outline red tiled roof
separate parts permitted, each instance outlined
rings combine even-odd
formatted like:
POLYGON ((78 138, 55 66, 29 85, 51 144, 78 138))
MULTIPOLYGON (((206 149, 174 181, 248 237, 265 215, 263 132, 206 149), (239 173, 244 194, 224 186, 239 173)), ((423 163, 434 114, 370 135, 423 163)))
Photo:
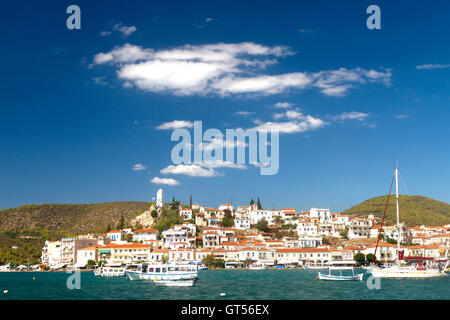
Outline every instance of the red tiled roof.
POLYGON ((135 233, 156 233, 159 231, 156 229, 149 228, 147 229, 140 229, 133 232, 135 233))

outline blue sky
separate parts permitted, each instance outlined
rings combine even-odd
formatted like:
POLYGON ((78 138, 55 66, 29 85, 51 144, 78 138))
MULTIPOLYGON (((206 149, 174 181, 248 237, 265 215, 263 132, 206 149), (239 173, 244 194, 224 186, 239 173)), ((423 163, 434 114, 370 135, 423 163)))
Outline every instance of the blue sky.
POLYGON ((161 186, 167 195, 188 203, 191 193, 195 202, 213 206, 232 200, 235 205, 246 205, 250 198, 260 197, 265 208, 295 207, 299 210, 311 207, 329 207, 334 211, 343 210, 370 197, 387 193, 394 166, 399 160, 401 193, 423 195, 449 202, 450 41, 449 2, 394 1, 284 1, 262 2, 256 7, 252 1, 143 1, 123 2, 101 1, 52 1, 25 4, 9 1, 3 4, 0 14, 2 49, 0 104, 0 209, 33 203, 77 203, 131 200, 150 201, 161 186), (280 134, 280 170, 275 176, 261 176, 258 168, 248 164, 245 168, 208 167, 213 176, 191 176, 166 169, 172 165, 170 154, 176 143, 170 141, 171 130, 156 129, 175 120, 188 124, 202 119, 204 128, 252 128, 261 125, 276 125, 286 130, 280 134), (67 30, 65 9, 73 3, 81 7, 81 30, 67 30), (365 10, 371 3, 381 7, 381 30, 367 30, 365 10), (177 185, 155 184, 150 181, 155 178, 176 180, 177 185), (196 56, 194 60, 187 59, 186 55, 196 56))

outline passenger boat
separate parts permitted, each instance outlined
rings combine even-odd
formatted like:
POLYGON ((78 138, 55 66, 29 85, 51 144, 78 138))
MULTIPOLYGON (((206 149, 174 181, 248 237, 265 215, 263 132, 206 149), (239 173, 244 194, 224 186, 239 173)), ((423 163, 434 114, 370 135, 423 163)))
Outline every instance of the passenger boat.
POLYGON ((363 280, 364 273, 356 274, 355 275, 354 268, 352 267, 329 267, 329 271, 328 274, 323 274, 319 272, 318 275, 317 279, 320 280, 326 280, 345 281, 359 281, 363 280), (353 274, 349 275, 343 275, 342 271, 344 270, 351 270, 353 274), (332 270, 339 270, 339 275, 336 275, 332 274, 332 270))
POLYGON ((95 270, 94 273, 95 276, 110 277, 125 276, 125 273, 126 267, 117 265, 105 265, 107 266, 100 267, 95 270))
POLYGON ((135 271, 130 270, 126 270, 126 276, 131 280, 155 280, 159 281, 172 280, 194 280, 198 278, 198 266, 191 264, 166 264, 158 263, 160 264, 141 263, 135 271))
MULTIPOLYGON (((430 258, 418 257, 414 257, 415 259, 404 258, 403 253, 400 249, 400 241, 397 241, 397 249, 396 264, 392 266, 375 266, 373 265, 368 268, 368 272, 370 272, 374 278, 432 278, 447 277, 445 270, 449 265, 449 260, 430 261, 426 264, 422 262, 414 263, 415 262, 423 260, 430 260, 430 258), (441 264, 446 261, 445 267, 441 264)), ((396 167, 394 174, 396 186, 396 202, 397 224, 398 235, 401 229, 399 219, 399 205, 398 182, 398 167, 396 167)), ((378 247, 378 240, 377 244, 374 257, 376 256, 376 251, 378 247)), ((389 197, 388 196, 387 202, 388 204, 389 197)), ((386 209, 384 214, 386 214, 386 209)))

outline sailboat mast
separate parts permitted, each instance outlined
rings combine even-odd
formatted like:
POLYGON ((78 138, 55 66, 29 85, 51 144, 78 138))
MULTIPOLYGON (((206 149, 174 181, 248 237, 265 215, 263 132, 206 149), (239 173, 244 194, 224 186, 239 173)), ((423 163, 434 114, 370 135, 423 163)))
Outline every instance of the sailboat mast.
POLYGON ((400 254, 400 230, 399 211, 399 202, 398 183, 398 164, 395 170, 396 190, 396 203, 397 223, 397 233, 398 231, 397 240, 397 265, 400 265, 400 258, 399 260, 400 254))

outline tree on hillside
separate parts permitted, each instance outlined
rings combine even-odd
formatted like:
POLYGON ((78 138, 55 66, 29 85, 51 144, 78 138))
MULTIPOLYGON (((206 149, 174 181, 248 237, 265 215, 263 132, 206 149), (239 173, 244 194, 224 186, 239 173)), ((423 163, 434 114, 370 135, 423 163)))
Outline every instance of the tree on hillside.
POLYGON ((269 231, 268 224, 267 220, 264 218, 263 218, 256 224, 256 228, 261 231, 266 232, 268 232, 269 231))
POLYGON ((257 199, 257 209, 259 210, 263 209, 262 208, 261 202, 259 196, 257 199))
POLYGON ((190 195, 190 201, 189 208, 192 209, 192 195, 190 195))
POLYGON ((157 218, 158 216, 158 214, 156 210, 152 210, 151 213, 151 217, 153 218, 157 218))
POLYGON ((254 202, 253 197, 250 201, 250 206, 254 205, 254 202))
POLYGON ((108 224, 107 228, 106 229, 106 233, 110 232, 111 230, 111 224, 108 224))
POLYGON ((221 225, 224 227, 230 227, 234 226, 234 220, 232 216, 231 211, 229 209, 225 209, 224 212, 224 218, 222 220, 221 225))
POLYGON ((121 218, 119 223, 117 224, 116 229, 119 230, 123 229, 125 225, 125 223, 123 215, 121 215, 121 218))

